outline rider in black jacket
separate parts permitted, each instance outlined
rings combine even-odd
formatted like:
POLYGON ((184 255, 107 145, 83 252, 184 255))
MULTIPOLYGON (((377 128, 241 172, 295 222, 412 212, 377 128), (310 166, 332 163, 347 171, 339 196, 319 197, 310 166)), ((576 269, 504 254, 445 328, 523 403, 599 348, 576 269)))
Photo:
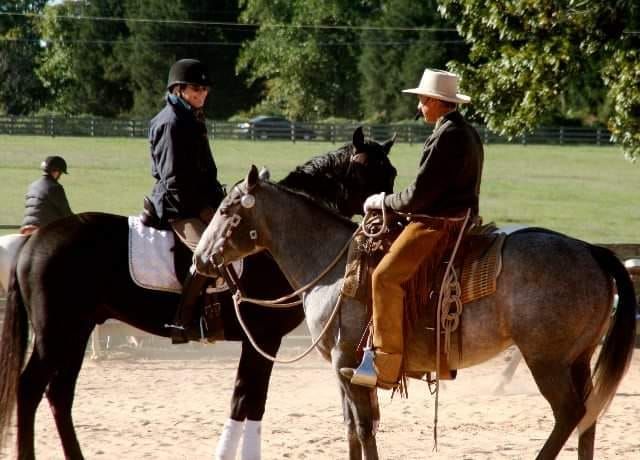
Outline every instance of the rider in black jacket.
MULTIPOLYGON (((152 164, 152 174, 156 181, 150 198, 161 227, 171 227, 182 241, 193 250, 224 196, 224 191, 217 179, 217 170, 210 148, 203 112, 203 107, 211 84, 203 64, 193 59, 183 59, 176 62, 170 69, 167 88, 166 106, 151 120, 149 135, 152 164)), ((171 331, 173 343, 184 343, 188 341, 188 328, 193 321, 193 308, 206 279, 193 270, 184 283, 182 296, 171 331)))
POLYGON ((24 216, 21 228, 21 234, 29 234, 54 221, 72 214, 63 186, 59 182, 61 175, 67 173, 67 165, 65 160, 59 156, 49 156, 42 162, 41 167, 43 171, 43 176, 29 185, 26 195, 24 216))

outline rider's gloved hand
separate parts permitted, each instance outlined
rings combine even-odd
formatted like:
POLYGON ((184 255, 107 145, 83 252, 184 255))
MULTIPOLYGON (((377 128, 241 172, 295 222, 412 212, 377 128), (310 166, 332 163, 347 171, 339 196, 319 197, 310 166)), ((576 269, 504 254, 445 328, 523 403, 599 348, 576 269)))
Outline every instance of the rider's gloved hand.
POLYGON ((364 203, 363 209, 365 214, 369 211, 374 210, 379 210, 383 207, 385 192, 380 192, 382 193, 372 195, 367 198, 364 203))

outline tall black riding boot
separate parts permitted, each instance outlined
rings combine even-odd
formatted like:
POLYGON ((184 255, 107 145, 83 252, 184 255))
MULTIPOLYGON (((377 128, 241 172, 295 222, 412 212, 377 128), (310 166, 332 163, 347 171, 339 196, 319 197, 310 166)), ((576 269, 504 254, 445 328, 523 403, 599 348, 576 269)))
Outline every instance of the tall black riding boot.
POLYGON ((187 343, 189 340, 189 328, 193 325, 194 313, 198 297, 206 284, 207 277, 190 270, 183 284, 182 296, 178 305, 174 319, 174 323, 171 327, 171 336, 173 344, 187 343))

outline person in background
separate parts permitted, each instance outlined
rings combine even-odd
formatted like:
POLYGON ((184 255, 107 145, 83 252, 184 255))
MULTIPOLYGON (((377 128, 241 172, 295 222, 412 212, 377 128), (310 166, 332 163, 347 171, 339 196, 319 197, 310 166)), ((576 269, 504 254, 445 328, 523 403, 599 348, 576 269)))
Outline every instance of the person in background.
POLYGON ((20 231, 21 234, 30 234, 56 220, 72 215, 68 200, 63 186, 59 182, 62 174, 68 174, 66 161, 60 156, 49 156, 40 164, 43 171, 42 177, 30 184, 26 194, 24 217, 20 231))
MULTIPOLYGON (((149 134, 152 174, 156 181, 149 201, 158 227, 171 227, 181 240, 193 251, 201 236, 224 196, 224 191, 217 178, 217 169, 209 144, 203 109, 211 84, 206 68, 200 61, 193 59, 181 59, 174 63, 169 72, 165 107, 151 120, 149 134)), ((172 343, 187 343, 189 335, 189 329, 192 325, 196 301, 207 279, 192 270, 184 281, 182 296, 171 329, 172 343)))
POLYGON ((403 317, 405 292, 404 286, 424 263, 433 268, 439 263, 439 248, 459 232, 466 217, 473 219, 478 216, 480 187, 484 156, 482 142, 475 128, 468 123, 457 109, 457 105, 470 102, 470 97, 458 93, 458 75, 440 70, 426 69, 418 87, 402 91, 417 95, 419 112, 426 123, 435 125, 433 132, 424 144, 415 180, 404 190, 389 195, 379 194, 370 196, 364 203, 364 211, 386 209, 411 215, 410 221, 381 260, 372 275, 373 305, 373 338, 375 375, 359 375, 353 368, 341 368, 341 373, 353 383, 390 389, 398 385, 401 373, 404 349, 403 317))

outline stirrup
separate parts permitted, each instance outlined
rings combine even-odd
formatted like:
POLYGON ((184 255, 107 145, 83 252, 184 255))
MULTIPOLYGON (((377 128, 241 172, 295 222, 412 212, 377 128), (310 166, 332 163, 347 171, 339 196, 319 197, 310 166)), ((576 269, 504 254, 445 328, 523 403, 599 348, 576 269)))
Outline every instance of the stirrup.
POLYGON ((362 361, 354 373, 350 381, 352 384, 359 385, 375 389, 377 381, 377 375, 374 364, 374 358, 375 354, 372 348, 363 348, 363 357, 362 361))

